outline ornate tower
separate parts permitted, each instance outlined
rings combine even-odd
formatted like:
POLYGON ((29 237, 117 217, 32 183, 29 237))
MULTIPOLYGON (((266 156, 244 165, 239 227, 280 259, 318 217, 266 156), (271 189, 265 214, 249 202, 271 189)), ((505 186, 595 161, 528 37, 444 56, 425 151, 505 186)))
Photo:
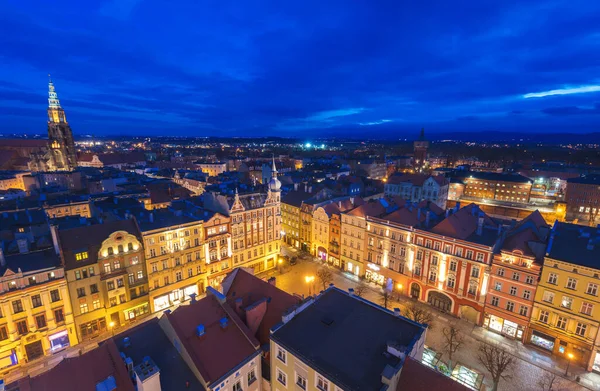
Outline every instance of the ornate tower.
POLYGON ((50 154, 49 159, 49 168, 53 170, 60 170, 73 171, 77 166, 76 153, 71 129, 66 119, 65 113, 61 106, 51 78, 49 84, 49 96, 48 100, 49 104, 48 111, 48 133, 50 154))
POLYGON ((429 145, 429 141, 425 140, 424 129, 421 129, 420 136, 418 140, 414 142, 414 159, 413 163, 416 171, 422 171, 425 166, 426 166, 427 162, 427 152, 429 145))

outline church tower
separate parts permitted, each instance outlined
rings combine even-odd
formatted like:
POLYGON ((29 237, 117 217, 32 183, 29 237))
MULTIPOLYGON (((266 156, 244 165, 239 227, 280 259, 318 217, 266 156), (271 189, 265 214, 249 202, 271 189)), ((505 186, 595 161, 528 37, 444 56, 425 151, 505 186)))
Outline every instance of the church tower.
POLYGON ((425 138, 424 129, 421 129, 420 136, 418 140, 414 142, 414 159, 413 163, 416 171, 420 172, 426 167, 427 163, 427 155, 428 151, 429 143, 425 138))
POLYGON ((51 78, 49 82, 48 115, 48 146, 50 151, 49 168, 52 170, 60 170, 73 171, 77 166, 76 154, 72 132, 70 127, 66 119, 65 112, 61 106, 51 78))

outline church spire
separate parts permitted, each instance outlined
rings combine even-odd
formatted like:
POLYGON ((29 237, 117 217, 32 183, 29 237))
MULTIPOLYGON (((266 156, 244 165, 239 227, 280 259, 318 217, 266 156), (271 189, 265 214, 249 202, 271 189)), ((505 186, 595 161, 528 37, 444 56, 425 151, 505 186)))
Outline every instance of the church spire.
POLYGON ((49 96, 48 100, 49 104, 49 108, 61 108, 59 100, 57 94, 55 90, 55 87, 52 81, 50 74, 48 75, 49 79, 49 93, 48 91, 49 96))
POLYGON ((273 154, 272 163, 272 177, 277 177, 277 170, 275 162, 274 156, 273 154))

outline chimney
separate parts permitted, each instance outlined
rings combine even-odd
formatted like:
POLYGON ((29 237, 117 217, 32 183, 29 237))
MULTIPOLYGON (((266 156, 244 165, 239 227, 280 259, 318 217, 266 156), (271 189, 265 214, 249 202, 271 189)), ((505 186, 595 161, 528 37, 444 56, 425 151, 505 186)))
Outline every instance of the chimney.
POLYGON ((445 215, 446 218, 449 217, 451 210, 452 209, 447 209, 445 215))
POLYGON ((114 197, 113 200, 114 204, 117 205, 118 203, 118 198, 114 197))
POLYGON ((222 317, 219 322, 222 329, 226 329, 228 325, 228 321, 227 317, 222 317))
POLYGON ((350 288, 348 289, 349 295, 350 296, 356 296, 354 290, 354 288, 350 288))
POLYGON ((421 209, 419 207, 417 210, 417 219, 420 224, 421 213, 421 209))
POLYGON ((60 249, 58 241, 58 227, 54 225, 51 225, 50 228, 53 244, 55 252, 57 255, 60 254, 60 249))
POLYGON ((294 190, 297 191, 298 189, 298 183, 294 183, 294 190))
POLYGON ((306 182, 304 185, 304 192, 308 192, 308 185, 306 182))
POLYGON ((153 212, 152 211, 149 215, 149 222, 152 223, 154 222, 153 212))
POLYGON ((406 357, 406 353, 407 347, 403 345, 401 345, 395 341, 388 341, 387 344, 387 353, 388 353, 398 358, 403 359, 406 357))
POLYGON ((267 282, 272 285, 275 286, 276 286, 276 277, 272 276, 274 277, 270 277, 267 282))
POLYGON ((430 214, 431 214, 429 210, 427 210, 426 213, 426 227, 429 227, 430 223, 430 214))
POLYGON ((477 229, 477 235, 481 236, 482 234, 484 223, 484 217, 482 212, 481 211, 478 218, 477 229))
POLYGON ((6 261, 3 250, 4 249, 0 248, 0 265, 2 266, 6 266, 6 261))
POLYGON ((401 313, 400 308, 394 308, 394 315, 398 317, 402 316, 401 315, 401 313))
POLYGON ((458 201, 455 206, 454 211, 455 212, 459 210, 461 206, 460 207, 460 202, 458 201))
POLYGON ((19 238, 21 239, 17 239, 17 244, 19 249, 19 253, 23 254, 29 252, 29 244, 27 239, 25 238, 19 238))
POLYGON ((29 223, 32 223, 32 217, 30 212, 27 208, 25 211, 25 212, 27 216, 29 223))
POLYGON ((308 189, 308 193, 312 193, 312 186, 309 186, 308 189))
POLYGON ((205 326, 202 324, 201 324, 196 327, 196 336, 199 337, 203 336, 205 333, 205 326))
POLYGON ((338 206, 341 210, 342 204, 342 202, 340 201, 338 201, 338 206))
POLYGON ((197 294, 196 293, 192 293, 189 295, 191 303, 195 303, 196 302, 196 298, 197 294))
POLYGON ((80 217, 79 220, 80 225, 86 225, 87 221, 86 217, 80 217))

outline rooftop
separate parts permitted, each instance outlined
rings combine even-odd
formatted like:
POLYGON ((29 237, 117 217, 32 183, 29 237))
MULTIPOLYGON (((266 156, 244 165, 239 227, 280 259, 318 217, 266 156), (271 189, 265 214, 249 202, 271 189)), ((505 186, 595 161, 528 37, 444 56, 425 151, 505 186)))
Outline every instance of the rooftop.
POLYGON ((440 373, 409 357, 405 361, 396 391, 433 391, 437 390, 450 391, 466 391, 471 389, 440 373))
POLYGON ((9 269, 16 273, 17 273, 19 269, 24 273, 40 270, 49 269, 60 267, 61 264, 60 259, 53 248, 49 248, 44 250, 28 252, 28 253, 6 256, 6 265, 0 267, 0 275, 4 275, 9 269))
POLYGON ((409 351, 426 330, 423 326, 393 313, 363 299, 352 296, 332 286, 314 300, 316 301, 271 334, 272 340, 281 345, 295 356, 321 373, 344 390, 380 390, 382 385, 381 378, 383 370, 388 365, 396 368, 400 363, 400 359, 392 355, 386 354, 389 341, 407 347, 409 351))
POLYGON ((600 229, 593 227, 583 226, 567 223, 556 222, 551 232, 546 255, 553 259, 596 269, 600 269, 600 229))
POLYGON ((511 182, 518 183, 532 183, 531 179, 519 174, 507 173, 485 172, 480 172, 468 171, 464 172, 460 171, 456 171, 450 175, 454 177, 463 178, 465 179, 470 178, 482 180, 497 181, 511 182))
POLYGON ((472 203, 450 214, 439 223, 432 228, 431 232, 441 235, 480 244, 489 246, 493 246, 498 239, 498 224, 480 209, 476 204, 472 203), (483 218, 483 226, 480 234, 478 232, 479 217, 483 218))

